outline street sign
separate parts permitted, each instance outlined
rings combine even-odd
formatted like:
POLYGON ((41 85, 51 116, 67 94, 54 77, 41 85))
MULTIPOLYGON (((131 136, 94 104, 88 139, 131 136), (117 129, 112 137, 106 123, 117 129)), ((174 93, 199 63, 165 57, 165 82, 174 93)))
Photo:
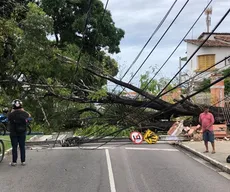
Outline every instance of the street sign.
POLYGON ((130 135, 130 139, 136 144, 141 144, 143 140, 143 137, 141 133, 139 132, 133 131, 135 132, 131 132, 130 135))
POLYGON ((148 129, 145 133, 144 136, 144 140, 149 144, 153 144, 157 143, 157 142, 159 139, 159 137, 152 131, 148 129))

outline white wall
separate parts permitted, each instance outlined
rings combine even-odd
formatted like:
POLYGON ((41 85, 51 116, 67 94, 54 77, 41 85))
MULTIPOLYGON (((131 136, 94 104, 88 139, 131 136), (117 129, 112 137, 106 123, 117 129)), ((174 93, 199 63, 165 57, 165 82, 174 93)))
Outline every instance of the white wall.
MULTIPOLYGON (((198 56, 200 55, 211 54, 215 54, 215 63, 216 63, 221 60, 230 55, 230 47, 203 47, 199 49, 199 50, 193 57, 189 62, 187 66, 188 74, 190 77, 195 75, 196 74, 195 71, 197 69, 198 65, 198 56)), ((198 47, 198 46, 188 43, 187 44, 187 58, 189 59, 190 57, 198 47)), ((230 67, 230 63, 224 61, 217 65, 216 68, 220 68, 224 67, 226 68, 230 67)), ((207 72, 205 75, 205 76, 209 76, 207 72)))

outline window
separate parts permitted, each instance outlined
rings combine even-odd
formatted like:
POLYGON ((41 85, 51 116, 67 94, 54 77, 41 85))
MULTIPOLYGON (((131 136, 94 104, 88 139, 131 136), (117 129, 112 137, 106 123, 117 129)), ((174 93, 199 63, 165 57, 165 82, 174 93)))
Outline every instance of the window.
MULTIPOLYGON (((198 58, 198 66, 197 71, 201 71, 205 70, 215 64, 215 54, 210 54, 208 55, 199 55, 198 58)), ((209 70, 213 70, 216 68, 214 67, 213 67, 209 70)))

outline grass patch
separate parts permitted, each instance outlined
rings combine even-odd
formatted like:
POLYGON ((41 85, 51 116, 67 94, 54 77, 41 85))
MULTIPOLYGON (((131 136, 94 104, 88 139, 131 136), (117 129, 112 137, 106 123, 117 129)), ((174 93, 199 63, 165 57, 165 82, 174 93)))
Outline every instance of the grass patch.
MULTIPOLYGON (((5 150, 12 148, 11 147, 10 137, 8 135, 6 136, 0 136, 0 139, 4 139, 3 140, 5 146, 5 150)), ((32 137, 34 136, 28 135, 26 137, 26 140, 28 140, 32 137)))

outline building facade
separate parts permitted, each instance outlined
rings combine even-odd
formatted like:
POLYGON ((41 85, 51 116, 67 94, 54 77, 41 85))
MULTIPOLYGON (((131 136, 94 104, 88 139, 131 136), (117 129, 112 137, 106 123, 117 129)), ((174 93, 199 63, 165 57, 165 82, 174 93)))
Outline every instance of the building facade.
MULTIPOLYGON (((197 49, 207 37, 211 33, 203 33, 196 39, 186 39, 185 41, 187 44, 187 59, 191 58, 187 65, 187 73, 186 78, 192 78, 190 85, 192 93, 194 87, 204 80, 204 78, 210 78, 212 82, 216 80, 221 77, 221 71, 230 67, 230 59, 225 59, 225 58, 230 56, 230 33, 213 33, 209 38, 195 54, 194 53, 197 49), (198 77, 193 78, 192 77, 206 69, 210 69, 200 75, 196 76, 198 77), (219 62, 224 59, 224 61, 219 62)), ((215 106, 224 107, 224 81, 222 81, 210 87, 210 104, 215 106)))
MULTIPOLYGON (((226 57, 230 55, 230 33, 213 33, 206 42, 197 52, 192 58, 187 65, 187 73, 188 77, 191 77, 200 72, 206 69, 220 61, 226 57)), ((187 44, 187 59, 189 59, 209 34, 210 33, 203 33, 197 38, 199 39, 186 39, 185 41, 187 44)), ((229 67, 230 67, 230 59, 228 59, 213 67, 207 72, 195 79, 195 81, 199 81, 199 79, 203 80, 203 77, 210 77, 213 71, 217 72, 229 67)))

